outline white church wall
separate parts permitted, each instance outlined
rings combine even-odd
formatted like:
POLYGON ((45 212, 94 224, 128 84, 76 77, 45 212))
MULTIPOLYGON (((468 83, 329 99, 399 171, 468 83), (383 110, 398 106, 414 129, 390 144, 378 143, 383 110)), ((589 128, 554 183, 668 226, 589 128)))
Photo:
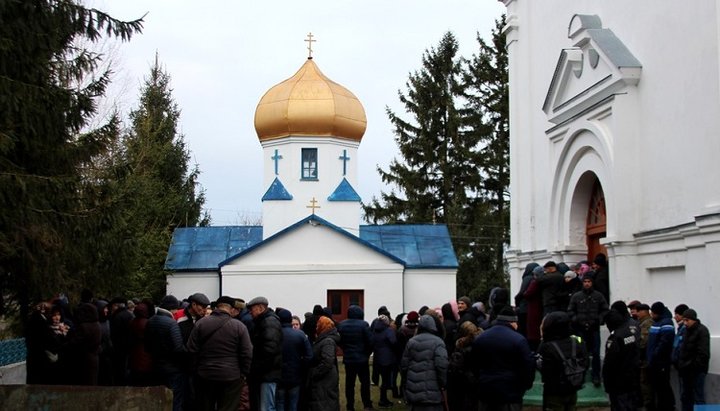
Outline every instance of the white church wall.
POLYGON ((404 305, 398 291, 402 286, 402 265, 390 265, 383 267, 364 267, 340 265, 319 267, 314 265, 300 266, 294 265, 291 270, 287 267, 259 267, 245 266, 240 270, 226 270, 223 274, 223 292, 230 295, 241 297, 247 301, 256 296, 265 296, 273 307, 279 306, 289 309, 296 315, 302 316, 305 312, 311 312, 315 304, 327 306, 327 290, 363 290, 365 319, 370 322, 376 315, 377 309, 384 304, 392 314, 399 313, 404 305))
POLYGON ((263 201, 263 237, 267 238, 279 231, 313 213, 310 207, 312 198, 317 200, 315 214, 341 227, 348 227, 350 232, 357 236, 361 217, 361 204, 357 202, 330 202, 328 198, 345 177, 355 190, 357 190, 357 154, 359 142, 351 140, 326 137, 305 137, 296 136, 262 142, 264 161, 263 186, 268 188, 277 176, 289 193, 293 196, 292 200, 270 201, 263 201), (318 180, 301 180, 301 152, 303 148, 318 148, 318 180), (282 158, 278 161, 278 175, 275 174, 275 149, 282 158), (343 176, 343 149, 347 158, 345 172, 343 176))
POLYGON ((219 296, 219 276, 218 272, 194 272, 190 273, 182 272, 177 272, 167 276, 166 293, 174 296, 181 300, 186 298, 195 293, 199 292, 203 293, 212 301, 216 300, 219 296))
POLYGON ((417 310, 426 305, 431 308, 440 307, 449 301, 457 298, 456 283, 455 279, 456 275, 456 270, 442 269, 407 269, 404 278, 404 304, 403 311, 406 312, 417 310))

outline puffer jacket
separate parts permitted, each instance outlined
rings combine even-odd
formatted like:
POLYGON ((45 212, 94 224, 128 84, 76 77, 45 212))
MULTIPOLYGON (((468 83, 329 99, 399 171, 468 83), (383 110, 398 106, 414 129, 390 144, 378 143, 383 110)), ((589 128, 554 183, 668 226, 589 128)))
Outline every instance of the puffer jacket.
POLYGON ((343 351, 343 362, 346 364, 359 364, 368 363, 369 357, 372 350, 370 341, 371 337, 369 326, 367 322, 363 320, 364 314, 362 308, 352 304, 348 309, 348 318, 340 323, 337 328, 340 336, 340 340, 339 344, 343 351))
POLYGON ((268 308, 261 314, 253 320, 252 342, 253 350, 250 378, 254 383, 269 382, 281 383, 282 375, 282 342, 283 338, 282 327, 279 318, 272 309, 268 308))
POLYGON ((448 356, 444 341, 439 337, 420 328, 418 334, 409 340, 403 355, 400 366, 403 373, 406 377, 405 398, 409 404, 440 404, 442 400, 442 389, 447 385, 448 356))
POLYGON ((157 308, 157 312, 148 320, 145 330, 145 349, 152 356, 153 370, 161 375, 165 375, 181 373, 186 359, 186 351, 182 341, 180 329, 171 312, 161 308, 157 308))

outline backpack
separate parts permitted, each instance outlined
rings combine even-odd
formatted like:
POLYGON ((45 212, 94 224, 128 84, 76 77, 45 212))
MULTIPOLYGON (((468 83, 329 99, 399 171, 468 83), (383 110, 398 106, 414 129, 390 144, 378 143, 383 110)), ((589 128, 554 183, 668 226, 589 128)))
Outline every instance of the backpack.
POLYGON ((575 338, 571 338, 572 344, 572 355, 568 358, 566 358, 555 341, 549 342, 555 349, 562 361, 563 367, 563 384, 571 387, 578 391, 583 387, 587 368, 577 356, 577 348, 576 350, 577 343, 575 338))

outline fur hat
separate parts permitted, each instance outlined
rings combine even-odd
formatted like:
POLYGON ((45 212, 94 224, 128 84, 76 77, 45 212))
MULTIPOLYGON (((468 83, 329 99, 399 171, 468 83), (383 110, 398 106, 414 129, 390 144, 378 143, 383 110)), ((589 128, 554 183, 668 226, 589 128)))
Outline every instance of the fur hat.
POLYGON ((228 296, 222 296, 216 300, 216 305, 223 304, 230 305, 228 306, 234 307, 235 303, 235 298, 228 296))

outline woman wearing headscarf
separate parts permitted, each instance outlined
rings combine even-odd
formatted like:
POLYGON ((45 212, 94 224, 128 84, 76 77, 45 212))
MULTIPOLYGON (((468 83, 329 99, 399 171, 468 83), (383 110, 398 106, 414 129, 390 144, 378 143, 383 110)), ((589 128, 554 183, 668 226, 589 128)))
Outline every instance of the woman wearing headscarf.
POLYGON ((340 407, 339 396, 339 378, 336 355, 336 351, 340 336, 333 321, 325 316, 321 316, 317 319, 316 332, 316 339, 313 345, 313 357, 308 374, 309 394, 308 407, 310 411, 339 411, 340 407))

